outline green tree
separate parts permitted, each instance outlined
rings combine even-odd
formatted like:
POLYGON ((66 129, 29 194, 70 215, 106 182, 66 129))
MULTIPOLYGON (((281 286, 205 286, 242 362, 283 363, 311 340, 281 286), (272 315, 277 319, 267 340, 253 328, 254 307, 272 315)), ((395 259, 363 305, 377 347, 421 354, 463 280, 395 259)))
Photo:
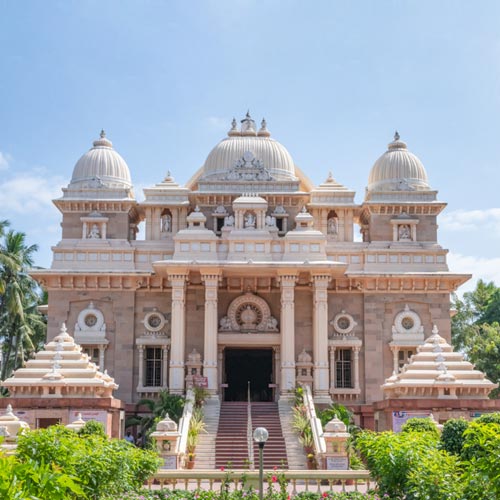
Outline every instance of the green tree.
POLYGON ((167 415, 177 423, 182 415, 185 401, 183 397, 179 395, 170 394, 168 390, 163 390, 158 393, 158 397, 156 400, 148 399, 142 399, 138 402, 138 406, 146 406, 151 413, 144 416, 134 416, 127 418, 125 427, 138 426, 142 435, 146 437, 155 429, 157 423, 167 415))
MULTIPOLYGON (((486 283, 480 279, 474 291, 465 293, 462 300, 455 296, 453 302, 456 313, 452 319, 452 341, 455 348, 464 352, 469 360, 491 380, 496 383, 500 381, 500 289, 492 282, 486 283)), ((500 392, 498 388, 489 395, 493 398, 498 397, 500 392)))
POLYGON ((19 367, 30 354, 39 348, 45 337, 46 328, 44 318, 39 314, 37 307, 41 301, 41 292, 37 284, 26 272, 33 266, 33 256, 37 249, 37 245, 27 245, 25 234, 10 230, 5 234, 5 223, 0 223, 4 237, 0 245, 0 337, 3 341, 2 366, 0 377, 3 381, 14 369, 19 367))

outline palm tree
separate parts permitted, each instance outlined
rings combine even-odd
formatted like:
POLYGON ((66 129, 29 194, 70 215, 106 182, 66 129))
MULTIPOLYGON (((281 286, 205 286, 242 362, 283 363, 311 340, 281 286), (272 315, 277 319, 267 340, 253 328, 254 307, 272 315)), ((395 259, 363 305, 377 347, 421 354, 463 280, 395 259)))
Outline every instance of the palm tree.
POLYGON ((5 233, 5 224, 0 223, 4 234, 3 241, 0 245, 0 337, 3 341, 3 359, 0 379, 4 379, 15 369, 22 365, 24 361, 38 346, 39 341, 43 340, 45 329, 44 321, 36 309, 40 299, 38 284, 27 274, 27 270, 33 265, 33 255, 38 247, 34 245, 27 246, 25 234, 11 230, 5 233))

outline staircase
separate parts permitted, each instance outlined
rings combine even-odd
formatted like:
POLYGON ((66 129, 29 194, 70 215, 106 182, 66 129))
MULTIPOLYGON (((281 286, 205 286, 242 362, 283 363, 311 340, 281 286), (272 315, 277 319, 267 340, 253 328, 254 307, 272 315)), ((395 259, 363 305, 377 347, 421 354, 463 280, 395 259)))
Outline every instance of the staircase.
POLYGON ((196 447, 196 456, 194 469, 215 469, 215 456, 214 452, 219 421, 220 409, 220 401, 216 398, 206 400, 203 409, 206 434, 205 432, 200 433, 198 443, 196 447))
MULTIPOLYGON (((249 468, 248 459, 247 425, 248 417, 248 402, 223 402, 221 406, 215 449, 215 468, 225 467, 235 469, 244 469, 249 468)), ((265 427, 269 433, 269 438, 265 445, 263 456, 264 468, 272 469, 274 467, 287 468, 287 458, 285 442, 283 437, 277 403, 262 403, 251 403, 252 428, 265 427)), ((258 445, 254 443, 254 455, 253 460, 255 468, 258 468, 259 457, 258 452, 258 445)))
MULTIPOLYGON (((251 403, 252 423, 253 429, 259 427, 263 427, 267 429, 269 433, 269 437, 264 447, 263 456, 263 464, 265 469, 270 469, 277 467, 280 469, 288 467, 287 455, 285 443, 283 436, 278 408, 278 403, 272 402, 264 403, 251 403)), ((257 468, 259 463, 259 447, 256 443, 254 446, 254 460, 255 468, 257 468)))
POLYGON ((215 468, 223 467, 235 469, 241 469, 248 468, 247 420, 247 402, 223 402, 221 405, 220 415, 215 448, 215 468))

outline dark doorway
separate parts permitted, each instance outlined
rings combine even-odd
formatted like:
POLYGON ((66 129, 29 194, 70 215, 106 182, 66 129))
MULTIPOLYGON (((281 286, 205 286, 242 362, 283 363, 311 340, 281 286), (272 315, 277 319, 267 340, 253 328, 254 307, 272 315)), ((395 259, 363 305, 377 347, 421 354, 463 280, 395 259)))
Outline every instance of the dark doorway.
POLYGON ((60 418, 38 418, 38 423, 37 428, 42 429, 48 428, 48 427, 62 423, 60 418))
POLYGON ((269 385, 273 382, 272 378, 273 374, 273 353, 272 349, 231 349, 225 348, 225 382, 227 386, 225 389, 225 401, 247 401, 248 382, 250 382, 250 395, 252 401, 272 401, 273 392, 269 385))

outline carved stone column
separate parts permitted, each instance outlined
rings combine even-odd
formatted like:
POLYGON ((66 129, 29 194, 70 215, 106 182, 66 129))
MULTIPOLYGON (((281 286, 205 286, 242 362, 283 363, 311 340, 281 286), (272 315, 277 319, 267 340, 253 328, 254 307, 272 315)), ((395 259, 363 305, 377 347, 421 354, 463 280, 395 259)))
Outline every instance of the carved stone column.
POLYGON ((186 286, 188 274, 171 274, 169 277, 171 283, 172 291, 171 324, 171 348, 170 371, 169 375, 170 383, 170 392, 174 394, 183 394, 184 390, 185 343, 185 309, 186 305, 185 302, 186 286))
POLYGON ((353 349, 354 361, 354 388, 356 389, 360 389, 359 376, 359 355, 360 347, 356 346, 355 346, 351 349, 353 349))
POLYGON ((281 323, 280 327, 281 333, 281 374, 280 393, 282 398, 285 395, 291 395, 291 391, 295 390, 295 303, 294 299, 295 285, 297 278, 296 274, 289 273, 280 276, 281 294, 281 323))
POLYGON ((208 274, 203 274, 203 270, 201 277, 205 285, 204 343, 203 366, 204 375, 208 381, 208 389, 211 394, 218 394, 218 372, 217 368, 218 354, 218 340, 217 336, 218 330, 218 286, 220 279, 220 274, 212 271, 208 274))
POLYGON ((105 351, 107 346, 105 344, 101 344, 98 346, 99 352, 99 367, 100 371, 104 372, 105 368, 105 351))
POLYGON ((138 376, 138 389, 142 390, 144 387, 144 347, 143 345, 139 345, 137 346, 138 350, 139 359, 138 368, 139 371, 138 376))
POLYGON ((398 372, 399 374, 399 358, 398 360, 399 354, 399 347, 394 345, 391 345, 390 347, 393 354, 393 372, 397 374, 398 372))
POLYGON ((316 403, 321 403, 330 404, 331 400, 329 394, 328 332, 328 293, 327 289, 330 279, 330 275, 313 275, 313 356, 314 370, 313 395, 316 403))
POLYGON ((168 356, 169 346, 167 345, 162 345, 162 356, 163 354, 162 363, 162 388, 164 389, 168 389, 168 383, 167 379, 168 369, 168 356))
POLYGON ((280 346, 275 346, 273 347, 274 357, 274 383, 276 387, 275 386, 274 396, 274 400, 278 399, 279 390, 280 386, 280 376, 279 378, 281 363, 280 350, 280 346))
POLYGON ((336 348, 335 346, 331 346, 329 350, 330 360, 330 389, 334 389, 335 387, 335 383, 336 369, 335 362, 336 348))

